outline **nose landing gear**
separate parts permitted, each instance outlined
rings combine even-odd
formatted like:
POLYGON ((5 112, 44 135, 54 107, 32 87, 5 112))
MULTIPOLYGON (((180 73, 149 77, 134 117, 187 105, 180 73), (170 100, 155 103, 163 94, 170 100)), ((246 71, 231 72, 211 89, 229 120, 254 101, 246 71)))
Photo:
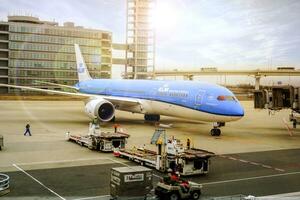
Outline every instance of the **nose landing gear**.
POLYGON ((225 122, 215 122, 217 123, 213 123, 213 130, 212 128, 210 132, 212 136, 220 136, 221 134, 221 129, 220 131, 219 127, 225 126, 225 122))
POLYGON ((213 130, 212 128, 210 132, 212 136, 220 136, 221 134, 221 130, 218 128, 213 128, 213 130))

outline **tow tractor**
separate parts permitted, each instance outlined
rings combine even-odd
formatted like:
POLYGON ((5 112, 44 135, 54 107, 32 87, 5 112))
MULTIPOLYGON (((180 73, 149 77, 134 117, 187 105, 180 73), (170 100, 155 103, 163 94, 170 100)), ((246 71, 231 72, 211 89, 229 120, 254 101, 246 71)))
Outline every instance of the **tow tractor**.
POLYGON ((202 174, 207 174, 209 170, 209 158, 216 154, 202 149, 190 148, 190 141, 186 144, 189 144, 185 148, 182 143, 178 140, 174 138, 167 140, 166 137, 166 133, 164 129, 158 127, 154 133, 151 140, 151 144, 156 144, 157 148, 157 152, 143 148, 134 148, 130 149, 126 148, 122 149, 114 149, 114 155, 117 157, 125 158, 149 167, 151 167, 162 172, 166 172, 169 168, 178 171, 182 176, 202 174))
POLYGON ((90 123, 89 131, 88 135, 81 135, 71 134, 68 132, 66 133, 66 137, 68 141, 72 141, 82 146, 85 146, 92 150, 98 150, 104 152, 112 152, 114 148, 122 149, 125 148, 126 141, 129 136, 130 135, 122 131, 119 127, 120 126, 115 126, 115 131, 113 132, 105 132, 100 130, 99 124, 95 123, 90 123))
POLYGON ((163 181, 158 183, 155 189, 155 195, 160 199, 165 200, 167 199, 171 200, 188 199, 198 200, 200 198, 202 185, 190 182, 189 183, 189 187, 188 189, 184 189, 183 187, 178 184, 169 184, 163 181))

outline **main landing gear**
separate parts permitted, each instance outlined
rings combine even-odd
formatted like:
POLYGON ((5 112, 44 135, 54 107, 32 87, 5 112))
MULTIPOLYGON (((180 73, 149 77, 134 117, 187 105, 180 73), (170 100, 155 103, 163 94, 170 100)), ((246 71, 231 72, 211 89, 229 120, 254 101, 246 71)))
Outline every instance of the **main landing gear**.
POLYGON ((225 126, 225 122, 215 122, 217 123, 213 123, 213 130, 212 128, 210 132, 212 136, 220 136, 221 134, 221 129, 220 131, 219 127, 225 126))
POLYGON ((145 114, 144 117, 145 121, 159 121, 160 119, 160 115, 150 114, 145 114))

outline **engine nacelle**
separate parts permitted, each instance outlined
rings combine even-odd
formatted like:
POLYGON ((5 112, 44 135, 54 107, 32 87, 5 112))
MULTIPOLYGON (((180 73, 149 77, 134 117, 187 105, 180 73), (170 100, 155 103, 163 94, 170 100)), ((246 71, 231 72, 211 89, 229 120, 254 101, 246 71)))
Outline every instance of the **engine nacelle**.
POLYGON ((89 117, 90 117, 93 119, 97 118, 101 121, 105 122, 109 121, 114 117, 115 113, 115 109, 114 105, 110 102, 106 100, 99 98, 95 99, 94 99, 87 102, 85 106, 85 111, 89 117))

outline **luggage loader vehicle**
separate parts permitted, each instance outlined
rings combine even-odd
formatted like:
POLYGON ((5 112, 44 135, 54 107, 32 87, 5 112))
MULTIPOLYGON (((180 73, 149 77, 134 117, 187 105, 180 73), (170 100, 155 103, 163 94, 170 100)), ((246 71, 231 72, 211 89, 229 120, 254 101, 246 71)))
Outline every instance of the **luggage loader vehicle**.
POLYGON ((91 122, 90 126, 89 133, 85 135, 72 134, 68 132, 66 134, 66 140, 71 141, 83 146, 87 147, 92 150, 96 150, 104 152, 111 152, 116 148, 121 149, 125 148, 126 141, 127 139, 130 135, 126 133, 121 130, 115 129, 115 131, 114 132, 106 131, 101 131, 99 125, 97 124, 92 124, 91 122))
POLYGON ((136 148, 130 149, 126 148, 122 149, 114 148, 114 155, 117 157, 124 158, 138 163, 142 165, 150 167, 162 172, 166 172, 169 168, 177 171, 183 176, 187 176, 205 174, 209 173, 209 159, 215 155, 214 153, 202 149, 190 148, 185 148, 182 143, 178 140, 174 138, 167 140, 165 130, 160 128, 157 128, 154 133, 151 140, 151 144, 155 144, 157 147, 157 151, 153 151, 148 149, 142 148, 136 148))

